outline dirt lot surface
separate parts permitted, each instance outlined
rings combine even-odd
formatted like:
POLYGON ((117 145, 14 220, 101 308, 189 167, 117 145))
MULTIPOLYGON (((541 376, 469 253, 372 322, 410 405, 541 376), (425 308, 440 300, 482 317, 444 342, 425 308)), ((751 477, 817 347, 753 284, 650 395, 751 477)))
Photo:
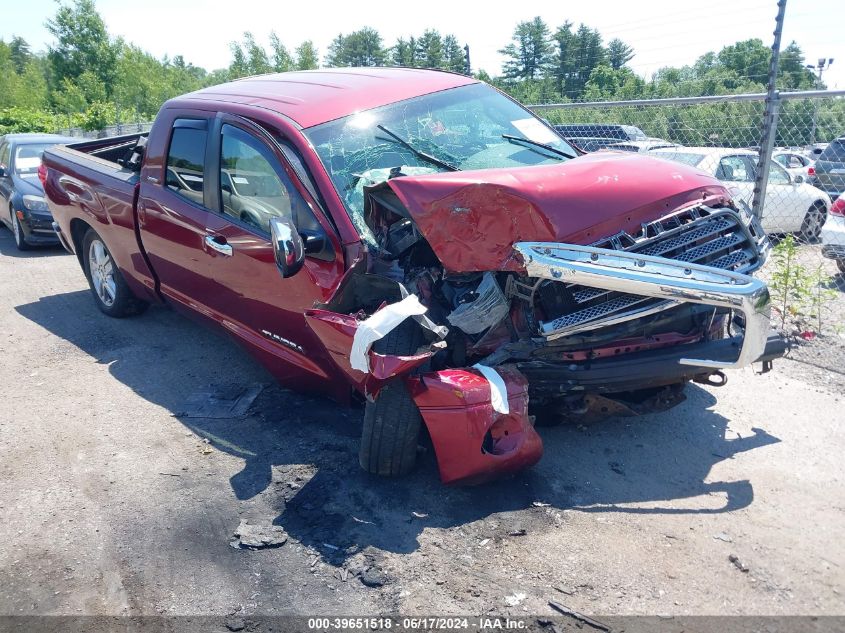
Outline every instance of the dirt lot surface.
POLYGON ((585 427, 544 428, 545 456, 537 467, 513 479, 475 488, 443 488, 430 455, 412 476, 394 482, 375 479, 358 470, 356 454, 361 412, 283 390, 232 342, 162 308, 133 319, 112 320, 97 312, 75 258, 55 249, 19 256, 7 230, 0 231, 0 382, 3 400, 0 429, 0 614, 378 614, 549 614, 549 599, 589 614, 844 614, 845 570, 845 418, 841 376, 802 362, 782 361, 766 376, 735 370, 724 389, 689 387, 687 401, 670 412, 634 419, 613 419, 585 427), (197 394, 235 392, 250 384, 265 386, 245 415, 226 418, 188 417, 197 394), (288 539, 281 547, 251 551, 233 548, 232 535, 243 519, 253 526, 281 525, 288 539))

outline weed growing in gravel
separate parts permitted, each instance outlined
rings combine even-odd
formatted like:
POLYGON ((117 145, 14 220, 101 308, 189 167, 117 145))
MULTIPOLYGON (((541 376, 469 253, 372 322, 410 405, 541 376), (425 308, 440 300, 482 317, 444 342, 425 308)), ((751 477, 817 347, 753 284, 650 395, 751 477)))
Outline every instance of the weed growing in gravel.
POLYGON ((836 299, 836 293, 831 287, 832 277, 826 273, 821 263, 815 271, 811 271, 798 261, 798 247, 792 235, 788 235, 774 247, 772 256, 773 270, 769 287, 773 303, 780 314, 780 329, 785 332, 787 317, 797 320, 808 317, 815 320, 817 334, 821 335, 823 326, 823 312, 828 303, 836 299))

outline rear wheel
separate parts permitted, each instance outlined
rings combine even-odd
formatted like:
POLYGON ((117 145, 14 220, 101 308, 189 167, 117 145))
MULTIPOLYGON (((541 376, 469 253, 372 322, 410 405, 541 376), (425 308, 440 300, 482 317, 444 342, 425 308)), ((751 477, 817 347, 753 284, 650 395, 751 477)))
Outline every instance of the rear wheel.
POLYGON ((818 241, 823 226, 825 222, 827 210, 824 203, 816 202, 809 209, 805 217, 800 230, 800 237, 808 243, 814 243, 818 241))
MULTIPOLYGON (((406 474, 412 470, 416 462, 417 447, 422 421, 421 415, 405 385, 402 378, 395 378, 386 384, 379 392, 374 402, 366 402, 359 458, 360 467, 373 474, 394 477, 406 474)), ((421 327, 410 317, 372 346, 375 352, 388 355, 410 355, 417 351, 423 340, 421 327)))
POLYGON ((141 313, 147 308, 148 304, 136 298, 128 287, 103 240, 93 229, 89 229, 83 240, 83 268, 98 307, 101 311, 110 316, 120 318, 141 313))
POLYGON ((9 211, 12 229, 16 248, 20 251, 30 250, 31 246, 25 241, 24 231, 19 219, 14 211, 13 207, 10 205, 9 211))

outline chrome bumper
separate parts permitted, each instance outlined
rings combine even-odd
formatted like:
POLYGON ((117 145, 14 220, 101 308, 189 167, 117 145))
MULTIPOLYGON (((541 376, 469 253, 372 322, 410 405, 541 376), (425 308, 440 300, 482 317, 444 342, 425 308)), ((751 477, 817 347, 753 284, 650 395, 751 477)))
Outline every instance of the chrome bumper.
MULTIPOLYGON (((743 341, 738 357, 733 361, 682 358, 680 364, 716 368, 736 368, 746 366, 757 360, 764 352, 770 327, 770 302, 768 288, 762 281, 749 276, 714 268, 664 258, 595 247, 539 242, 521 242, 513 245, 523 258, 528 276, 662 299, 672 302, 659 306, 665 309, 675 303, 689 302, 736 310, 743 315, 745 326, 743 341)), ((596 320, 589 325, 594 328, 612 324, 596 320)), ((642 317, 646 311, 628 313, 628 318, 642 317)))

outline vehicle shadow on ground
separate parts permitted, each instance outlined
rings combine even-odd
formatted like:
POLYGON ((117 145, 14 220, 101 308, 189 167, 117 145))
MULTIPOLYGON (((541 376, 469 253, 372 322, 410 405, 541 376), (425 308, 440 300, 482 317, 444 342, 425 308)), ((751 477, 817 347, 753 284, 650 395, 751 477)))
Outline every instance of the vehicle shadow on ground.
POLYGON ((554 514, 566 509, 639 513, 721 513, 747 507, 755 498, 749 480, 708 482, 713 466, 737 454, 780 441, 759 428, 747 437, 730 438, 729 420, 711 410, 716 398, 698 386, 688 387, 688 401, 668 412, 636 418, 611 419, 585 427, 567 426, 542 429, 546 455, 537 467, 512 478, 476 487, 444 487, 438 480, 433 454, 427 453, 412 475, 391 481, 364 474, 356 464, 362 409, 344 408, 324 398, 305 396, 281 388, 233 342, 166 309, 154 308, 136 319, 110 320, 97 311, 87 290, 50 296, 15 308, 17 312, 108 366, 112 376, 142 397, 170 411, 183 424, 208 440, 212 447, 244 460, 244 468, 227 482, 238 501, 259 498, 291 536, 321 552, 334 565, 368 547, 399 553, 415 551, 424 528, 456 528, 497 514, 498 529, 506 534, 530 526, 531 530, 553 528, 554 514), (250 414, 240 419, 179 418, 188 397, 214 384, 226 386, 260 383, 269 384, 253 403, 250 414))
POLYGON ((4 225, 0 222, 0 255, 5 256, 19 258, 31 258, 60 256, 69 254, 61 245, 31 246, 29 250, 23 251, 17 249, 12 232, 4 225))

